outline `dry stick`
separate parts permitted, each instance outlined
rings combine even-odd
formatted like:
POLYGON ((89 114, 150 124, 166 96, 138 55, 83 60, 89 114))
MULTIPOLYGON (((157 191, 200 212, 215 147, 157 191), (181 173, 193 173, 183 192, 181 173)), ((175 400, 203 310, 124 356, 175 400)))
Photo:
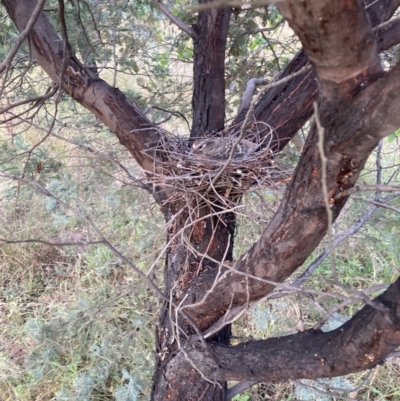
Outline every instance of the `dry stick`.
POLYGON ((329 200, 327 182, 327 159, 325 155, 324 148, 324 129, 321 124, 319 119, 317 102, 313 101, 314 113, 314 117, 316 125, 318 136, 318 141, 317 146, 320 154, 321 162, 321 181, 322 189, 327 216, 327 230, 329 245, 331 256, 331 262, 330 264, 332 277, 336 283, 338 280, 335 264, 335 257, 334 255, 335 249, 332 247, 333 245, 332 222, 333 218, 331 207, 329 200))
MULTIPOLYGON (((358 232, 362 226, 366 223, 378 207, 372 207, 351 227, 342 234, 334 238, 332 242, 333 249, 335 248, 343 241, 352 235, 358 232)), ((313 273, 320 264, 329 256, 331 251, 331 247, 326 247, 322 253, 313 261, 296 281, 292 285, 295 287, 300 287, 313 273)), ((275 295, 279 295, 278 293, 275 295)))
MULTIPOLYGON (((95 149, 90 146, 74 140, 63 137, 57 134, 52 133, 51 136, 62 140, 66 142, 76 146, 84 150, 94 154, 102 158, 118 165, 126 174, 129 178, 131 180, 139 187, 151 193, 152 189, 151 185, 145 183, 141 180, 135 178, 124 165, 117 160, 95 149)), ((58 133, 61 129, 57 131, 58 133)))
POLYGON ((392 18, 392 19, 381 24, 373 28, 372 31, 374 33, 392 24, 393 23, 398 23, 396 22, 400 21, 400 16, 396 16, 398 17, 392 18))
MULTIPOLYGON (((360 291, 354 291, 352 297, 337 294, 327 293, 326 292, 300 288, 274 281, 258 277, 248 273, 242 272, 226 264, 220 262, 209 256, 199 252, 188 243, 185 244, 193 250, 198 256, 202 256, 220 265, 219 268, 223 267, 227 269, 221 276, 218 281, 220 282, 230 272, 264 283, 293 292, 296 292, 315 295, 337 299, 352 299, 354 302, 361 301, 371 306, 375 309, 386 311, 384 307, 375 303, 365 295, 367 294, 360 291)), ((209 289, 205 294, 202 299, 194 304, 190 304, 182 307, 181 309, 189 309, 200 306, 206 301, 211 292, 209 289)), ((207 338, 221 329, 219 322, 218 320, 215 324, 206 331, 204 337, 207 338)), ((212 288, 214 288, 218 283, 215 279, 212 288)), ((241 308, 238 308, 240 313, 242 313, 241 308)), ((231 322, 235 320, 233 316, 231 322)))
MULTIPOLYGON (((266 91, 274 87, 279 86, 288 82, 294 78, 302 74, 307 70, 311 69, 311 65, 308 64, 295 73, 289 75, 284 78, 266 85, 262 87, 257 95, 253 100, 250 105, 249 109, 246 114, 244 121, 241 127, 240 135, 234 143, 228 158, 213 179, 211 184, 214 185, 218 178, 221 176, 228 166, 232 159, 236 148, 240 141, 243 139, 247 125, 252 117, 254 109, 256 104, 266 91)), ((211 189, 209 188, 207 192, 211 189)))
MULTIPOLYGON (((196 223, 201 221, 207 218, 226 213, 232 212, 237 209, 242 208, 245 206, 243 205, 239 205, 237 206, 232 208, 228 210, 226 210, 219 212, 214 212, 197 219, 191 222, 183 227, 171 237, 167 244, 164 246, 163 251, 165 252, 172 243, 172 241, 184 232, 188 227, 192 226, 196 223)), ((162 257, 163 253, 162 251, 159 256, 158 256, 156 260, 150 268, 148 273, 146 274, 149 274, 156 265, 159 260, 162 257)), ((176 215, 172 217, 175 219, 176 215)), ((198 253, 197 249, 195 252, 198 253)), ((221 263, 219 262, 217 261, 217 263, 221 263)))
MULTIPOLYGON (((147 275, 134 265, 121 253, 109 242, 93 222, 92 220, 79 211, 49 191, 42 185, 36 181, 11 175, 1 171, 0 176, 19 182, 21 182, 33 186, 45 195, 56 200, 60 204, 82 218, 83 220, 87 222, 90 226, 102 240, 107 247, 120 259, 124 262, 142 278, 143 278, 159 297, 169 303, 170 300, 147 275)), ((196 332, 204 348, 208 347, 201 332, 194 321, 188 314, 181 310, 181 312, 184 317, 192 326, 196 332)), ((172 302, 172 306, 176 309, 176 304, 172 302)))
POLYGON ((48 99, 54 95, 57 91, 59 87, 52 85, 54 86, 49 87, 44 95, 40 95, 35 97, 30 98, 15 102, 7 106, 0 109, 0 114, 6 112, 11 109, 25 104, 35 102, 35 106, 36 105, 41 102, 48 99))

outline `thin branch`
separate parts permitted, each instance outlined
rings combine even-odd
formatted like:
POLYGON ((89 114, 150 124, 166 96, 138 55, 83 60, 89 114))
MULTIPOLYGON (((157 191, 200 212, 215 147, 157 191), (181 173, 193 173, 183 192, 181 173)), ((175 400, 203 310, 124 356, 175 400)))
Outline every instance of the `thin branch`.
POLYGON ((237 114, 238 114, 243 110, 249 108, 250 106, 251 99, 255 91, 256 86, 259 85, 264 85, 268 84, 268 81, 264 78, 250 78, 246 84, 246 88, 243 94, 242 99, 242 100, 238 109, 237 114))
POLYGON ((400 186, 398 185, 357 185, 347 190, 344 190, 334 197, 335 200, 338 200, 351 194, 356 193, 362 191, 369 191, 390 192, 398 191, 400 190, 400 186))
MULTIPOLYGON (((34 180, 18 177, 4 172, 0 172, 0 176, 19 182, 24 183, 33 187, 40 191, 44 195, 54 199, 59 203, 87 222, 88 224, 101 239, 102 242, 121 260, 137 273, 140 277, 144 279, 153 291, 162 299, 169 303, 171 302, 170 298, 163 293, 148 275, 142 272, 138 267, 133 264, 119 251, 109 242, 98 227, 94 223, 91 219, 75 208, 68 204, 45 188, 42 184, 34 180)), ((189 322, 195 331, 203 347, 207 349, 207 345, 203 336, 200 330, 192 318, 185 312, 181 308, 180 312, 185 319, 189 322)), ((172 302, 171 305, 176 308, 176 304, 172 302)))
POLYGON ((291 286, 300 287, 313 273, 316 269, 330 254, 332 247, 336 248, 339 244, 352 235, 358 232, 361 228, 369 219, 372 215, 377 209, 377 206, 374 206, 367 210, 367 211, 355 224, 343 233, 335 238, 332 242, 332 246, 326 247, 322 253, 316 258, 312 264, 308 266, 304 272, 291 286))
POLYGON ((142 181, 134 177, 124 165, 117 160, 97 150, 92 147, 81 142, 66 138, 61 136, 57 134, 52 133, 51 136, 57 138, 66 142, 74 145, 84 150, 94 154, 101 158, 112 162, 116 164, 125 172, 129 179, 133 181, 135 185, 149 192, 149 193, 153 193, 153 188, 151 184, 146 184, 142 181))
POLYGON ((5 59, 0 65, 0 75, 10 65, 12 60, 17 52, 22 43, 30 33, 38 18, 42 10, 44 4, 46 0, 39 0, 33 12, 25 29, 21 32, 16 41, 7 55, 5 59))
POLYGON ((376 32, 391 25, 392 23, 396 23, 400 21, 400 16, 398 16, 377 26, 372 29, 372 32, 376 32))
MULTIPOLYGON (((319 320, 313 327, 312 329, 315 330, 320 330, 321 328, 330 317, 336 312, 337 312, 343 308, 354 302, 354 300, 350 299, 349 299, 344 300, 344 301, 330 309, 330 310, 325 312, 324 314, 319 320)), ((379 291, 383 289, 387 289, 389 285, 387 284, 380 284, 363 290, 364 293, 369 294, 379 291)))
MULTIPOLYGON (((377 206, 378 207, 382 207, 393 211, 397 213, 400 213, 400 209, 397 208, 383 203, 368 199, 366 199, 358 197, 352 197, 351 199, 365 202, 370 203, 377 206)), ((398 197, 400 194, 399 192, 398 197)))
POLYGON ((193 40, 197 40, 198 36, 194 30, 190 26, 186 24, 173 14, 164 3, 160 0, 156 0, 157 5, 164 15, 173 23, 179 28, 190 36, 193 40))
MULTIPOLYGON (((190 125, 184 114, 178 111, 173 111, 164 109, 158 106, 152 105, 145 109, 144 112, 145 115, 151 111, 151 109, 156 109, 172 115, 176 117, 180 117, 184 119, 189 129, 190 129, 190 125)), ((158 125, 161 123, 157 123, 158 125)))
POLYGON ((5 107, 0 109, 0 114, 4 113, 8 111, 13 108, 29 103, 35 102, 35 105, 37 105, 45 100, 49 99, 51 97, 57 92, 58 88, 57 86, 53 85, 49 87, 44 95, 42 95, 26 99, 21 100, 10 104, 5 107))

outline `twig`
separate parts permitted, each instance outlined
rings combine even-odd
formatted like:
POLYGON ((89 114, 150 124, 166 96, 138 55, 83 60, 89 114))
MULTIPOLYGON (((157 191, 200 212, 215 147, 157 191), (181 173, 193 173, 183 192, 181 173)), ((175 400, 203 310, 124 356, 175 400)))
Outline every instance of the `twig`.
MULTIPOLYGON (((343 233, 332 240, 332 245, 335 249, 339 244, 352 235, 358 232, 361 228, 369 219, 372 215, 377 209, 377 206, 372 206, 374 207, 369 208, 365 214, 351 227, 343 233)), ((329 256, 331 251, 331 246, 325 248, 323 252, 309 265, 303 273, 292 285, 295 287, 300 287, 313 273, 320 264, 329 256)))
MULTIPOLYGON (((19 182, 27 184, 37 189, 44 195, 54 199, 59 203, 87 222, 94 231, 101 239, 104 244, 121 260, 125 263, 142 278, 143 278, 159 297, 167 302, 171 302, 170 298, 163 293, 148 275, 142 272, 138 267, 134 265, 119 251, 111 244, 97 227, 91 219, 49 191, 39 182, 15 176, 4 172, 0 172, 0 176, 19 182)), ((194 321, 187 313, 182 310, 179 311, 185 319, 191 324, 203 346, 203 347, 207 347, 204 337, 194 321)), ((176 304, 172 302, 172 306, 176 309, 176 304)))
MULTIPOLYGON (((325 313, 313 327, 313 330, 319 330, 330 317, 336 312, 345 307, 355 301, 351 300, 353 299, 349 299, 345 300, 341 303, 335 306, 325 313)), ((387 289, 389 285, 387 284, 380 284, 363 290, 363 292, 367 294, 370 293, 383 290, 383 289, 387 289)))

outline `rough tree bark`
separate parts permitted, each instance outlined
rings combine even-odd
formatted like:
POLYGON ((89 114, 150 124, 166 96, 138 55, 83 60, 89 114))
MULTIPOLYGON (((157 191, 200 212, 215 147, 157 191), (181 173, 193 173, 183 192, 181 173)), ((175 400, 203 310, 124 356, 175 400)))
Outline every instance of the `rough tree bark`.
MULTIPOLYGON (((272 125, 277 135, 275 149, 280 150, 312 114, 312 100, 318 99, 320 119, 325 129, 324 150, 327 159, 326 164, 328 194, 334 218, 338 216, 346 201, 341 192, 353 186, 366 160, 379 140, 400 126, 400 65, 385 73, 379 62, 377 42, 380 50, 400 42, 395 23, 373 33, 372 26, 388 19, 399 6, 400 1, 382 0, 365 10, 362 0, 287 0, 279 3, 280 10, 301 40, 304 52, 298 53, 282 75, 297 71, 310 59, 313 70, 265 94, 255 109, 255 117, 272 125)), ((309 135, 301 158, 278 211, 254 246, 233 264, 232 259, 234 216, 228 213, 220 219, 206 217, 209 211, 205 208, 198 208, 194 217, 183 203, 168 202, 169 191, 161 186, 156 187, 154 193, 171 225, 168 234, 171 242, 166 263, 165 291, 193 320, 201 331, 216 333, 230 321, 231 315, 264 296, 299 267, 323 238, 327 229, 327 215, 321 186, 322 164, 317 145, 318 133, 314 125, 309 135), (191 219, 196 221, 183 236, 185 242, 172 237, 191 219), (207 256, 202 262, 188 250, 188 246, 207 256), (232 261, 219 266, 218 261, 232 261)), ((162 312, 157 336, 158 356, 152 399, 157 400, 225 400, 226 380, 256 380, 275 381, 297 378, 331 377, 364 369, 375 365, 400 343, 400 285, 399 280, 375 301, 375 307, 366 306, 341 328, 329 333, 309 332, 230 347, 217 343, 229 341, 229 329, 216 336, 208 336, 209 346, 201 345, 192 324, 179 317, 181 349, 174 334, 167 303, 162 312)), ((159 139, 159 133, 136 106, 130 103, 119 90, 110 86, 85 68, 73 57, 67 59, 54 29, 42 13, 29 38, 30 49, 37 62, 63 90, 103 121, 150 176, 162 169, 162 159, 148 149, 159 139)), ((224 128, 224 52, 231 10, 226 8, 200 11, 196 28, 193 107, 194 111, 192 137, 224 128)), ((25 27, 35 3, 28 0, 1 0, 20 32, 25 27)))

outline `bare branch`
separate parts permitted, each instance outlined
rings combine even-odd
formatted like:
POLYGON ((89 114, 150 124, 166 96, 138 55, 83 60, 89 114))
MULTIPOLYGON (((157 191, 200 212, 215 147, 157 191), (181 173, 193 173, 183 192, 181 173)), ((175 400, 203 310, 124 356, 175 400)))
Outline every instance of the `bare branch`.
POLYGON ((376 32, 392 25, 393 24, 398 24, 396 23, 400 22, 400 16, 398 16, 375 27, 374 27, 372 31, 375 33, 376 32))

